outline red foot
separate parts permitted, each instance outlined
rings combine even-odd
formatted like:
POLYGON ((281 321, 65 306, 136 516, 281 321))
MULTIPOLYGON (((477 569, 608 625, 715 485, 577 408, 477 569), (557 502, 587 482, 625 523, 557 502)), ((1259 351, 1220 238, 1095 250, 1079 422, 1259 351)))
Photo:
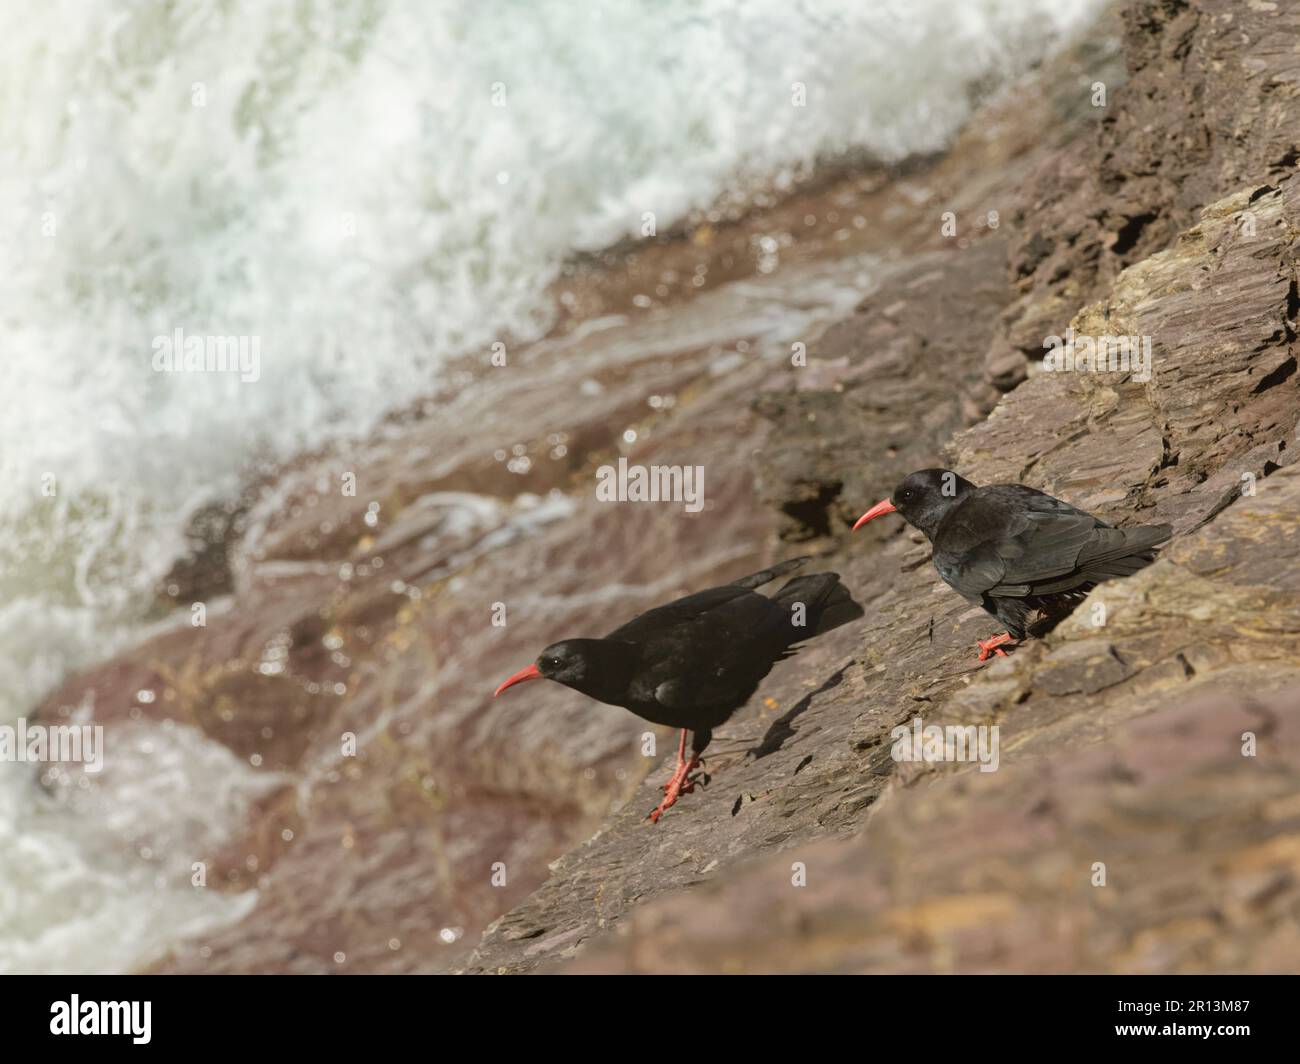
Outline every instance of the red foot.
POLYGON ((665 810, 674 804, 681 794, 692 793, 695 782, 688 779, 689 775, 700 763, 699 757, 694 754, 688 763, 685 756, 686 730, 682 730, 680 739, 677 762, 673 776, 662 788, 666 794, 659 806, 649 814, 649 819, 656 823, 665 810))
MULTIPOLYGON (((687 779, 678 787, 677 793, 680 795, 692 793, 695 785, 695 781, 687 779)), ((671 780, 660 786, 666 795, 672 788, 677 777, 675 774, 671 780)), ((676 771, 680 771, 683 765, 679 765, 676 771)), ((688 772, 695 767, 693 763, 688 772)))
POLYGON ((693 757, 690 761, 679 764, 674 774, 664 787, 665 795, 658 807, 649 814, 649 819, 653 822, 657 822, 664 812, 675 803, 681 794, 690 793, 694 790, 694 782, 688 780, 688 776, 699 764, 699 757, 693 757))
POLYGON ((1000 647, 1016 642, 1008 633, 1003 633, 977 643, 980 648, 979 661, 983 662, 989 659, 995 652, 997 656, 1008 656, 1000 647))

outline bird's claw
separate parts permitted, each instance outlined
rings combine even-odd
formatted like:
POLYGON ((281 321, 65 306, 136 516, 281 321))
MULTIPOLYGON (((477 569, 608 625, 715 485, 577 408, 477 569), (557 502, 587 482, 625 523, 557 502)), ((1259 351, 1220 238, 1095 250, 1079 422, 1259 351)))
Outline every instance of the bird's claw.
POLYGON ((648 819, 655 824, 665 811, 675 803, 680 795, 692 793, 696 782, 689 778, 689 774, 699 765, 699 758, 679 764, 670 780, 663 786, 664 796, 658 807, 650 813, 648 819))
POLYGON ((1002 647, 1015 641, 1009 633, 1004 633, 978 642, 980 649, 979 662, 985 662, 993 655, 1004 657, 1008 656, 1002 647))
POLYGON ((703 785, 707 785, 709 776, 702 772, 694 778, 689 777, 689 772, 705 763, 703 758, 696 758, 686 770, 686 774, 682 773, 685 762, 679 762, 671 779, 663 784, 660 789, 667 793, 681 773, 683 780, 679 788, 679 794, 692 793, 697 779, 703 785))

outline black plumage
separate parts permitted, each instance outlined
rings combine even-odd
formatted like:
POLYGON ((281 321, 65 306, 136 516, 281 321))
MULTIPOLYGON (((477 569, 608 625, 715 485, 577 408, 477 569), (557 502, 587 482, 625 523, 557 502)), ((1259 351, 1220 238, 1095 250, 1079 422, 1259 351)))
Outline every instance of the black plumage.
POLYGON ((546 647, 535 662, 505 681, 496 692, 523 681, 546 677, 608 704, 620 706, 651 722, 683 729, 676 773, 665 789, 665 799, 652 820, 690 788, 686 781, 716 729, 747 702, 774 664, 794 651, 805 640, 863 615, 834 572, 794 577, 770 598, 753 590, 804 565, 809 558, 797 558, 726 584, 689 595, 644 613, 601 638, 566 639, 546 647), (692 759, 685 762, 685 731, 692 731, 692 759))
MULTIPOLYGON (((942 579, 969 601, 981 605, 1006 626, 1009 640, 1023 640, 1035 611, 1050 615, 1061 612, 1101 581, 1132 574, 1155 560, 1154 548, 1168 539, 1172 530, 1167 524, 1118 528, 1044 492, 1017 483, 978 487, 949 470, 929 469, 912 473, 901 482, 890 497, 862 516, 855 528, 884 513, 897 512, 927 536, 933 547, 933 562, 942 579)), ((981 643, 981 661, 998 642, 981 643)))

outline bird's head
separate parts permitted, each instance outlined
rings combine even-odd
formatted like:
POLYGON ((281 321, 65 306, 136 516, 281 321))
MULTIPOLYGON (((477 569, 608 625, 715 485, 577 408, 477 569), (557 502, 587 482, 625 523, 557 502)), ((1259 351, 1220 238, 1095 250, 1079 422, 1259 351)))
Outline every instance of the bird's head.
POLYGON ((626 644, 608 640, 575 638, 554 643, 544 649, 534 663, 515 673, 497 688, 493 695, 498 695, 511 686, 533 679, 546 678, 587 693, 602 682, 610 665, 621 656, 626 644))
POLYGON ((890 497, 878 503, 860 517, 854 526, 854 531, 877 517, 896 512, 911 524, 932 538, 943 518, 962 495, 974 488, 973 484, 952 471, 941 469, 926 469, 911 473, 896 487, 890 497))

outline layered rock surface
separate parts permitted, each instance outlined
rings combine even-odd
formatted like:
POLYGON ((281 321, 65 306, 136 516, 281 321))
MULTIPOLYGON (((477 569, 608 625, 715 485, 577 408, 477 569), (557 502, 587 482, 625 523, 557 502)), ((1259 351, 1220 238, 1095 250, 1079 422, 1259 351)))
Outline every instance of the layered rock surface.
POLYGON ((1099 33, 984 110, 948 156, 898 175, 840 175, 736 226, 610 260, 608 285, 584 266, 568 301, 602 313, 449 383, 445 395, 360 446, 304 458, 251 500, 229 544, 233 572, 208 583, 234 590, 199 629, 183 623, 65 686, 44 707, 50 717, 92 704, 98 721, 170 719, 200 730, 283 780, 227 853, 206 855, 215 889, 259 889, 259 903, 243 921, 159 960, 170 971, 884 970, 1272 970, 1293 966, 1300 866, 1300 558, 1296 345, 1300 109, 1293 15, 1286 5, 1172 1, 1129 4, 1123 26, 1127 87, 1104 24, 1099 33), (649 827, 673 737, 554 685, 534 684, 494 701, 490 689, 558 637, 599 634, 662 599, 729 579, 797 550, 840 572, 868 613, 781 665, 708 751, 709 781, 649 827), (1044 640, 977 670, 972 645, 996 628, 937 581, 920 536, 883 520, 850 537, 849 522, 911 469, 947 462, 976 482, 1020 479, 1122 523, 1169 520, 1177 537, 1160 561, 1133 579, 1104 586, 1044 640), (593 470, 623 453, 633 462, 704 466, 707 509, 595 501, 593 470), (889 733, 919 715, 927 722, 1000 726, 1000 769, 896 762, 889 733), (1035 361, 1048 334, 1150 336, 1153 375, 1042 372, 1035 361), (664 306, 619 303, 620 292, 710 272, 727 280, 664 306), (1106 107, 1090 106, 1095 81, 1108 85, 1106 107))
MULTIPOLYGON (((1263 163, 1240 189, 1231 184, 1277 148, 1243 137, 1244 148, 1196 185, 1224 193, 1161 250, 1155 240, 1106 286, 1102 269, 1075 290, 1102 296, 1086 306, 1069 305, 1068 255, 1038 278, 1010 261, 1020 291, 992 332, 1024 320, 1029 306, 1054 305, 1035 322, 1038 349, 1047 333, 1151 338, 1154 374, 1035 372, 945 448, 951 464, 976 482, 1026 481, 1120 522, 1169 520, 1179 537, 1156 565, 1133 579, 1098 588, 1065 626, 978 674, 969 648, 993 627, 935 579, 919 533, 872 531, 833 558, 872 599, 854 663, 810 676, 811 700, 790 709, 779 764, 760 772, 728 766, 726 795, 701 799, 699 821, 675 827, 671 841, 639 842, 629 815, 563 861, 544 890, 492 928, 474 958, 476 970, 516 971, 581 953, 572 970, 1292 970, 1296 965, 1300 653, 1296 578, 1300 533, 1300 481, 1293 470, 1300 402, 1295 377, 1297 183, 1263 163), (895 762, 890 732, 920 715, 927 723, 997 725, 1004 745, 998 773, 895 762), (653 869, 619 859, 632 848, 650 853, 653 869), (1253 758, 1242 754, 1247 732, 1263 745, 1253 758), (851 841, 818 841, 866 825, 851 841), (1105 866, 1108 886, 1093 886, 1096 864, 1105 866), (810 887, 791 883, 797 861, 810 887)), ((947 318, 944 300, 908 301, 908 278, 893 304, 888 284, 852 319, 829 330, 816 352, 830 387, 795 382, 761 404, 775 424, 759 466, 763 495, 784 512, 789 539, 834 535, 905 471, 934 462, 934 437, 969 415, 954 387, 973 373, 969 349, 984 350, 987 322, 956 300, 965 333, 947 318)), ((1277 28, 1210 5, 1138 5, 1125 14, 1132 82, 1114 105, 1181 107, 1171 74, 1190 50, 1224 49, 1225 22, 1246 41, 1277 28)), ((1237 125, 1274 127, 1298 109, 1290 57, 1272 48, 1273 70, 1248 49, 1231 66, 1274 95, 1261 106, 1237 86, 1237 125)), ((1186 216, 1187 182, 1152 186, 1140 195, 1163 216, 1186 216)), ((934 292, 978 289, 948 266, 927 278, 934 292)), ((1092 221, 1125 207, 1093 189, 1092 221)), ((1076 144, 1026 188, 1034 196, 1076 144)), ((1023 200, 1012 217, 1052 222, 1023 200)), ((1111 122, 1093 159, 1111 159, 1111 122)))

